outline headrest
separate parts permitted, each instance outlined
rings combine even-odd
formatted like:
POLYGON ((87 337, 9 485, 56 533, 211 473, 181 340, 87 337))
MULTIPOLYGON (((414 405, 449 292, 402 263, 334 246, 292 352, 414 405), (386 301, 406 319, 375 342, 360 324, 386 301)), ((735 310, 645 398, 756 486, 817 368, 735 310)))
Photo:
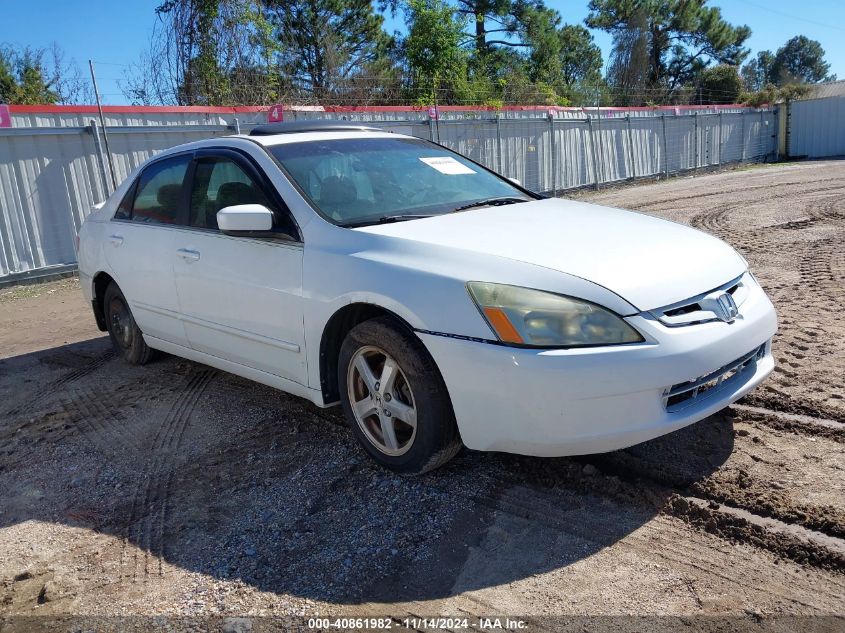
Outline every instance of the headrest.
POLYGON ((157 194, 157 202, 163 209, 174 210, 179 207, 179 199, 182 188, 181 184, 169 184, 159 187, 157 194))

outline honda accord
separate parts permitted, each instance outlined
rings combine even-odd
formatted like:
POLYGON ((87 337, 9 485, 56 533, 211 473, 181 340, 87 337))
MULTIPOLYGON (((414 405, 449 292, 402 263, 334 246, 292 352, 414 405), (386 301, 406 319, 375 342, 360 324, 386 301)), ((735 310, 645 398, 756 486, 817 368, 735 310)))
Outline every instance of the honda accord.
POLYGON ((341 404, 354 434, 373 460, 400 473, 421 473, 444 464, 462 447, 550 457, 611 451, 648 440, 706 418, 754 389, 774 367, 770 344, 777 327, 774 308, 741 256, 731 246, 701 231, 646 215, 572 200, 545 198, 440 145, 355 124, 301 122, 256 127, 250 134, 210 139, 168 149, 142 164, 81 226, 78 243, 80 279, 98 324, 129 364, 145 364, 156 349, 203 363, 308 399, 322 407, 341 404))

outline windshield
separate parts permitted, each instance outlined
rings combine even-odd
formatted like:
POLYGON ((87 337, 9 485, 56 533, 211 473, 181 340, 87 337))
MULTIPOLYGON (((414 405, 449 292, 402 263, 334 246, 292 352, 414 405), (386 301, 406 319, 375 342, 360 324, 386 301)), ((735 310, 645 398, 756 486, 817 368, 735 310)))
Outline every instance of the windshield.
POLYGON ((493 203, 527 201, 533 199, 506 180, 487 171, 457 154, 422 140, 406 138, 374 138, 370 137, 301 142, 276 145, 268 148, 324 216, 340 225, 358 225, 448 213, 469 205, 489 200, 493 203))

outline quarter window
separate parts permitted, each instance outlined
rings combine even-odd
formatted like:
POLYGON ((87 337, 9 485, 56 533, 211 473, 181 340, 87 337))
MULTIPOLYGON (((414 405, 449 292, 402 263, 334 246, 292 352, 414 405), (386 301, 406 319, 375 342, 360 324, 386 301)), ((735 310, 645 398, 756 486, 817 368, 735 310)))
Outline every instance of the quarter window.
POLYGON ((202 159, 197 163, 191 197, 190 223, 193 227, 218 229, 216 215, 219 210, 225 207, 246 204, 258 204, 271 208, 270 204, 258 184, 234 161, 223 158, 202 159))
POLYGON ((134 181, 121 201, 114 215, 114 219, 129 220, 131 216, 131 213, 137 181, 134 181))
POLYGON ((183 184, 191 158, 187 156, 181 156, 156 162, 145 170, 140 177, 133 206, 131 220, 147 223, 176 224, 181 200, 183 184))

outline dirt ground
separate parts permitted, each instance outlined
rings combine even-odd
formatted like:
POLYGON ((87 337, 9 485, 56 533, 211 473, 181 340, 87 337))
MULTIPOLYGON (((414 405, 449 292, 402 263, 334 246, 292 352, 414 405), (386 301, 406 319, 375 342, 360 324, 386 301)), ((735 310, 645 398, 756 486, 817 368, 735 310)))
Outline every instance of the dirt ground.
MULTIPOLYGON (((164 355, 144 368, 131 368, 114 357, 73 280, 0 290, 0 476, 0 629, 16 630, 69 616, 181 616, 187 618, 218 616, 221 630, 244 631, 263 622, 237 619, 244 616, 274 616, 287 625, 306 623, 299 616, 390 616, 394 626, 428 629, 430 623, 404 622, 405 617, 451 616, 478 626, 477 616, 519 616, 531 631, 604 625, 608 630, 639 629, 629 620, 565 620, 559 616, 663 616, 643 627, 653 631, 659 623, 731 630, 776 622, 778 630, 843 630, 845 612, 845 321, 845 162, 827 161, 762 167, 589 193, 579 197, 688 223, 726 239, 743 254, 777 306, 781 325, 773 346, 779 367, 767 383, 736 406, 680 432, 617 453, 574 459, 540 459, 464 451, 449 465, 425 477, 405 480, 377 468, 359 450, 338 412, 319 410, 299 399, 201 365, 164 355)), ((98 623, 148 629, 162 620, 105 618, 98 623)))

